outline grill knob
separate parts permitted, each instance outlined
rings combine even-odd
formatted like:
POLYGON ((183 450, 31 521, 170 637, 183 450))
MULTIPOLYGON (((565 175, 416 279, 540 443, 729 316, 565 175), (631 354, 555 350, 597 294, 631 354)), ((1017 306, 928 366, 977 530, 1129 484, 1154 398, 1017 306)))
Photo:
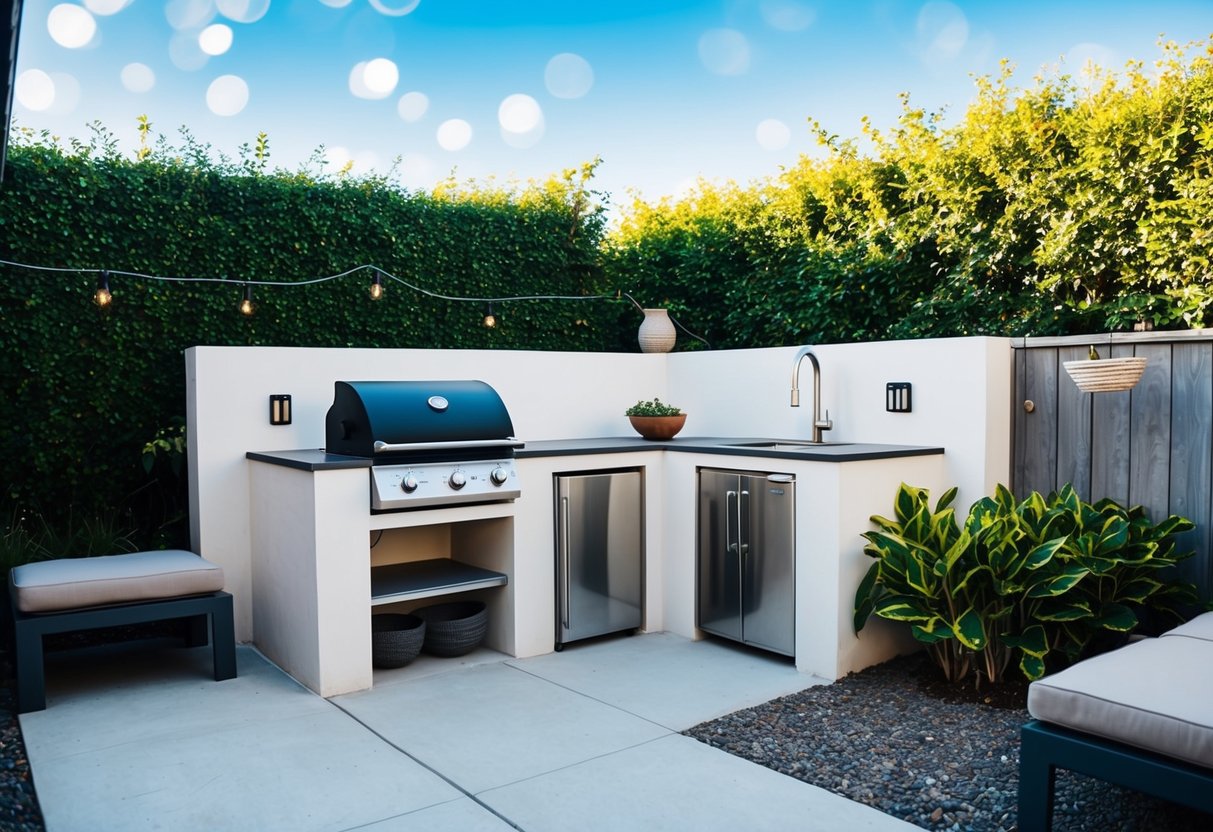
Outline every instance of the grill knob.
POLYGON ((419 484, 416 478, 411 474, 404 476, 401 482, 401 488, 406 493, 412 493, 417 490, 419 484))
POLYGON ((500 486, 506 482, 508 478, 508 474, 506 470, 501 467, 495 467, 490 474, 490 479, 493 485, 500 486))
POLYGON ((466 478, 463 472, 459 471, 456 471, 451 473, 448 479, 448 486, 454 490, 462 489, 466 483, 466 478))

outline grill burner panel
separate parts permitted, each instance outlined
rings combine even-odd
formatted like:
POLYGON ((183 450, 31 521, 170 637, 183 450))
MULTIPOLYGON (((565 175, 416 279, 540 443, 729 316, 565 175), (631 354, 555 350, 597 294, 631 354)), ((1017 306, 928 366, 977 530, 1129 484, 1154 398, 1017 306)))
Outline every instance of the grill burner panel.
POLYGON ((458 464, 402 465, 376 465, 371 468, 373 510, 384 511, 448 504, 453 502, 468 503, 517 499, 520 494, 516 470, 512 458, 487 461, 463 462, 458 464), (452 484, 461 481, 462 485, 456 487, 452 484))

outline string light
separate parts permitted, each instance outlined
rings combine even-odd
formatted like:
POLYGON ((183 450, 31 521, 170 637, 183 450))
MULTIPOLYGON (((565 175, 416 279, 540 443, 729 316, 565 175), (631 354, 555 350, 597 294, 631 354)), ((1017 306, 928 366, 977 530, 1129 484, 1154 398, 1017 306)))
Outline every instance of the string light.
POLYGON ((241 314, 247 317, 251 317, 256 312, 256 307, 252 297, 252 285, 247 283, 244 286, 244 293, 238 307, 241 314))
MULTIPOLYGON (((383 279, 391 280, 419 294, 444 301, 488 304, 488 310, 483 319, 484 326, 491 328, 496 326, 497 320, 491 304, 512 301, 621 301, 625 298, 643 313, 644 307, 627 292, 616 290, 615 294, 583 295, 539 295, 505 296, 491 298, 448 295, 426 289, 370 264, 365 264, 335 274, 295 281, 276 281, 254 280, 241 281, 245 291, 238 307, 241 314, 251 317, 257 309, 252 299, 252 286, 264 286, 277 288, 313 285, 343 278, 369 268, 374 275, 369 291, 373 300, 381 299, 385 290, 383 279)), ((156 275, 109 269, 40 266, 0 259, 0 266, 55 273, 98 274, 98 279, 93 301, 103 309, 112 303, 112 294, 109 287, 109 277, 113 275, 151 281, 183 283, 230 283, 225 277, 193 277, 156 275)), ((671 315, 672 320, 679 329, 711 348, 711 344, 705 339, 687 329, 671 315)))
POLYGON ((109 272, 103 269, 98 277, 97 286, 94 295, 94 301, 99 307, 104 308, 108 307, 112 301, 112 294, 109 287, 109 272))

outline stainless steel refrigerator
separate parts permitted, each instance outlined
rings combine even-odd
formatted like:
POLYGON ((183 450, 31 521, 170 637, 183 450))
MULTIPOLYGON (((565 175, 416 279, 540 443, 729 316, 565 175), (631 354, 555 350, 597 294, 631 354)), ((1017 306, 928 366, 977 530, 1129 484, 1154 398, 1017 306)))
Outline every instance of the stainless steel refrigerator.
POLYGON ((568 642, 619 631, 639 628, 642 624, 644 539, 643 496, 643 477, 639 470, 560 474, 556 478, 556 629, 555 648, 558 652, 568 642))
POLYGON ((702 468, 699 472, 697 584, 697 626, 708 632, 788 656, 795 655, 795 483, 793 475, 702 468))

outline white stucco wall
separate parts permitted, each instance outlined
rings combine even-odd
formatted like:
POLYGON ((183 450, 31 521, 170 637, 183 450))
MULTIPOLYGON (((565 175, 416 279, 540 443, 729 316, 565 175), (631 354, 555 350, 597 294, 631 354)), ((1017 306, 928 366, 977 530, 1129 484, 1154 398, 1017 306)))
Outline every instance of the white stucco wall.
MULTIPOLYGON (((974 337, 814 346, 821 367, 822 415, 828 409, 834 428, 823 435, 826 441, 940 446, 946 448, 946 478, 961 489, 956 502, 966 506, 1009 478, 1011 425, 1012 355, 1008 338, 974 337), (911 382, 913 412, 906 414, 885 412, 886 382, 911 382)), ((800 375, 801 407, 790 408, 791 371, 797 347, 670 354, 667 397, 690 414, 684 432, 690 435, 730 435, 741 431, 781 438, 810 438, 813 413, 811 364, 805 359, 800 375)))
MULTIPOLYGON (((794 410, 787 404, 794 347, 661 355, 550 352, 194 347, 186 353, 192 547, 223 567, 236 602, 237 637, 244 642, 253 639, 249 468, 245 452, 323 447, 324 419, 336 380, 417 379, 480 379, 492 385, 503 398, 520 440, 632 435, 622 411, 637 400, 659 396, 689 412, 684 436, 808 437, 812 413, 812 380, 807 361, 801 378, 802 406, 794 410), (270 426, 268 396, 282 393, 293 396, 293 425, 270 426)), ((943 479, 960 487, 959 503, 966 505, 1009 476, 1011 352, 1007 339, 964 338, 815 347, 822 369, 823 406, 835 423, 826 440, 943 446, 946 450, 943 479), (913 386, 913 414, 888 414, 884 408, 884 388, 887 381, 910 381, 913 386)))

